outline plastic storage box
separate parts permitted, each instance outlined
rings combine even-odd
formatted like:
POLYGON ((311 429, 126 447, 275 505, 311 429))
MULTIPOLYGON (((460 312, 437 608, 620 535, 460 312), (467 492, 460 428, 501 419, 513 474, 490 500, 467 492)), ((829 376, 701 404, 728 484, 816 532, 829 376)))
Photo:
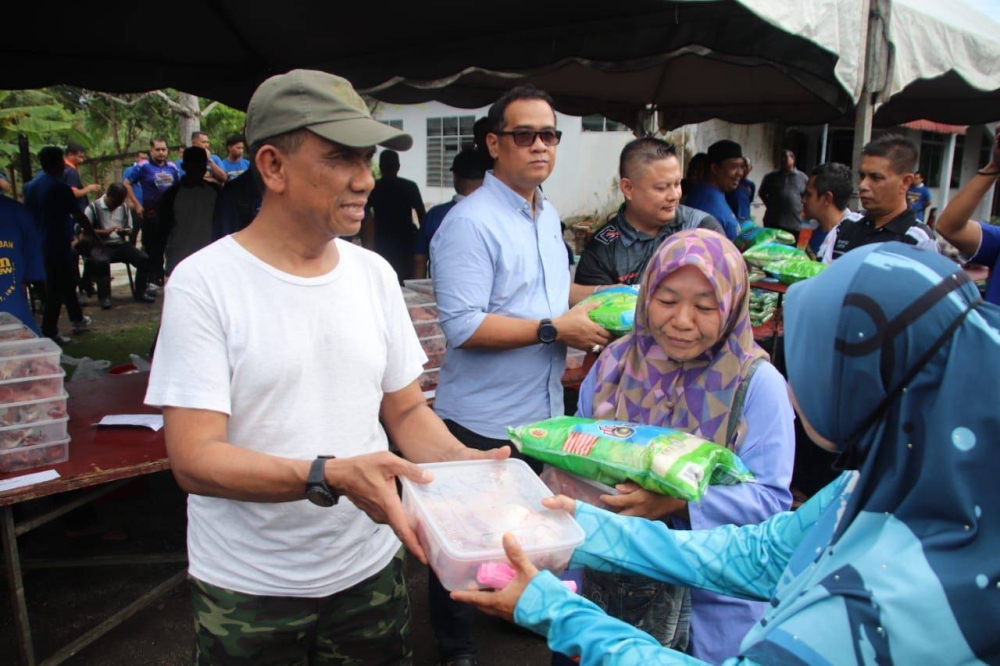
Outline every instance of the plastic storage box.
POLYGON ((38 336, 28 327, 21 324, 14 326, 8 326, 0 327, 0 342, 19 340, 25 340, 36 339, 38 336))
POLYGON ((0 342, 0 380, 42 376, 49 376, 59 374, 62 370, 60 365, 61 347, 49 338, 34 338, 36 339, 0 342))
POLYGON ((62 419, 67 416, 67 402, 68 396, 64 391, 61 396, 11 403, 0 404, 0 427, 62 419))
POLYGON ((68 437, 67 430, 68 416, 58 419, 18 424, 0 428, 0 451, 4 452, 18 448, 26 448, 44 445, 63 440, 68 437))
POLYGON ((424 370, 421 374, 418 379, 419 388, 423 391, 434 389, 437 387, 439 380, 439 368, 430 368, 424 370))
POLYGON ((0 380, 0 404, 17 403, 48 398, 55 398, 64 395, 64 372, 60 369, 57 374, 4 380, 0 380))
POLYGON ((433 296, 434 292, 432 279, 405 279, 403 283, 405 288, 407 288, 417 292, 421 292, 433 296))
POLYGON ((0 312, 0 330, 5 330, 25 325, 24 322, 15 316, 7 312, 0 312))
POLYGON ((418 305, 431 304, 435 303, 435 299, 432 294, 410 290, 404 287, 402 290, 404 301, 407 306, 414 305, 418 305))
POLYGON ((583 542, 585 535, 581 527, 566 513, 543 508, 540 500, 553 495, 524 461, 509 459, 505 461, 473 461, 425 464, 420 466, 434 473, 434 480, 427 484, 416 484, 403 477, 403 507, 435 572, 445 588, 452 591, 477 587, 477 573, 482 564, 508 562, 502 546, 502 534, 509 532, 517 537, 524 551, 535 566, 558 573, 565 569, 575 548, 583 542))
POLYGON ((424 367, 427 368, 436 368, 440 367, 443 361, 446 346, 445 337, 441 334, 423 338, 420 338, 420 343, 424 352, 428 356, 428 361, 424 367))
POLYGON ((554 494, 560 494, 605 510, 615 511, 600 499, 601 495, 618 495, 617 490, 611 486, 570 473, 551 466, 546 465, 540 478, 554 494))
POLYGON ((18 448, 7 450, 0 450, 0 474, 9 473, 40 466, 48 466, 66 462, 69 458, 69 437, 59 441, 28 447, 18 448))
POLYGON ((443 335, 443 329, 441 329, 439 321, 435 318, 434 320, 416 321, 413 322, 416 333, 419 338, 425 338, 439 335, 443 335))

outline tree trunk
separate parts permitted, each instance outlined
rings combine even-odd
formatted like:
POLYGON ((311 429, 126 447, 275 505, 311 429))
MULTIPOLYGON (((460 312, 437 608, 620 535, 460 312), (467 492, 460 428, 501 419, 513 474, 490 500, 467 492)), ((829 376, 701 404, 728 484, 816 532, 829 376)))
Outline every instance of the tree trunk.
MULTIPOLYGON (((119 125, 117 119, 116 103, 114 99, 109 99, 109 121, 115 155, 119 155, 123 152, 120 138, 119 125)), ((113 172, 113 180, 120 183, 122 174, 122 163, 120 157, 115 157, 112 164, 113 172)))
POLYGON ((180 92, 178 95, 178 102, 184 110, 180 111, 179 125, 181 142, 186 146, 190 146, 191 134, 201 129, 201 113, 197 96, 191 95, 187 93, 180 92))

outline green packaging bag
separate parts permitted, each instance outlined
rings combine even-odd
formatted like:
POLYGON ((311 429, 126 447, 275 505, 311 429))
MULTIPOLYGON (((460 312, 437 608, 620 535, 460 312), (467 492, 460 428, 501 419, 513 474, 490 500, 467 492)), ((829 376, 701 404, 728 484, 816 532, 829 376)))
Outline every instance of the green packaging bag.
POLYGON ((786 231, 780 229, 756 227, 745 232, 743 232, 734 240, 734 244, 742 251, 764 243, 773 242, 781 244, 794 246, 796 242, 795 236, 786 231))
POLYGON ((743 252, 743 257, 749 265, 759 268, 762 268, 768 264, 788 259, 808 260, 808 255, 804 252, 794 247, 775 242, 768 242, 752 246, 743 252))
POLYGON ((614 335, 621 336, 631 331, 634 326, 634 321, 639 289, 638 285, 618 285, 594 293, 581 301, 581 303, 600 303, 597 307, 589 312, 590 319, 601 326, 614 335))
POLYGON ((618 421, 597 420, 563 416, 518 427, 508 427, 508 435, 517 449, 526 455, 568 472, 612 486, 623 481, 632 481, 649 491, 690 501, 700 501, 709 485, 729 485, 754 481, 754 476, 731 450, 703 439, 677 430, 618 421))
POLYGON ((822 272, 827 268, 826 264, 808 260, 802 260, 791 259, 780 261, 765 265, 764 268, 765 272, 779 279, 783 284, 790 285, 800 281, 814 277, 822 272))

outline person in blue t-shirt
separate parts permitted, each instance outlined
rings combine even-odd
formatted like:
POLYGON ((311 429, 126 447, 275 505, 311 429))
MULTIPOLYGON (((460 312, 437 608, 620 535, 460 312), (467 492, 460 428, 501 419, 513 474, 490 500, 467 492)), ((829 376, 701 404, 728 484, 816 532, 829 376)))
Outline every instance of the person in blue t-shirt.
POLYGON ((144 250, 150 259, 151 268, 150 279, 163 278, 164 240, 157 223, 159 204, 164 192, 181 179, 176 167, 167 161, 168 150, 166 140, 159 136, 151 140, 150 161, 139 166, 124 183, 129 193, 129 201, 131 206, 142 218, 141 230, 144 250), (142 191, 142 204, 138 203, 134 193, 137 185, 142 191))
POLYGON ((208 166, 206 170, 205 178, 221 185, 225 183, 229 177, 225 168, 222 160, 211 152, 209 137, 206 132, 196 131, 191 134, 191 147, 198 147, 202 148, 206 151, 208 158, 208 166))
POLYGON ((909 188, 906 196, 908 205, 914 212, 918 221, 925 222, 926 213, 932 205, 931 191, 924 183, 924 179, 920 171, 914 173, 914 182, 909 188))
POLYGON ((38 228, 30 211, 26 206, 7 197, 0 197, 0 311, 8 313, 16 317, 38 334, 41 332, 31 313, 24 287, 26 283, 46 280, 38 228))
POLYGON ((726 198, 727 193, 735 191, 739 186, 743 178, 743 167, 744 161, 740 144, 730 140, 721 140, 709 146, 703 180, 696 183, 686 195, 685 204, 689 207, 700 210, 712 216, 722 225, 726 235, 731 241, 739 234, 739 222, 726 198))
POLYGON ((756 194, 756 184, 747 178, 752 170, 752 166, 744 156, 743 161, 741 181, 735 190, 726 194, 727 201, 741 224, 752 219, 751 214, 751 208, 752 202, 756 194))
MULTIPOLYGON (((426 216, 417 233, 415 244, 414 279, 428 278, 429 248, 431 240, 447 214, 458 202, 480 187, 490 166, 477 150, 464 150, 456 155, 450 169, 453 174, 453 181, 456 194, 451 201, 437 205, 428 210, 426 216)), ((570 250, 570 262, 572 265, 572 254, 570 250)))
POLYGON ((219 162, 227 174, 227 180, 232 180, 247 171, 250 167, 250 161, 244 157, 245 146, 243 137, 239 135, 233 135, 228 138, 226 143, 227 151, 227 158, 219 162))
MULTIPOLYGON (((122 178, 122 182, 128 181, 141 165, 149 162, 149 152, 141 150, 136 152, 136 160, 134 164, 123 171, 122 178)), ((141 207, 142 202, 142 192, 140 187, 133 192, 134 197, 141 207)), ((140 211, 132 209, 137 215, 140 211)), ((129 206, 131 209, 131 202, 129 206)))
POLYGON ((935 230, 972 263, 983 265, 991 268, 984 298, 989 302, 1000 305, 1000 235, 1000 227, 971 219, 975 209, 996 183, 1000 172, 1000 126, 997 126, 990 163, 978 172, 951 200, 937 219, 935 230))

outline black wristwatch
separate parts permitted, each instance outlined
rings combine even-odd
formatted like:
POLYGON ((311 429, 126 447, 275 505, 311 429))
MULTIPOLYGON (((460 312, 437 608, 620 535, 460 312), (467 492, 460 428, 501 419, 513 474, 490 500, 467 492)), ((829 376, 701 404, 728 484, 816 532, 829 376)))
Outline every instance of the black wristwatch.
POLYGON ((541 320, 537 332, 537 336, 540 342, 547 344, 549 344, 555 341, 557 336, 557 329, 550 319, 546 318, 541 320))
POLYGON ((307 499, 315 505, 323 507, 331 507, 337 504, 339 496, 326 482, 324 470, 326 460, 335 458, 335 456, 320 456, 312 463, 307 481, 305 494, 307 499))

